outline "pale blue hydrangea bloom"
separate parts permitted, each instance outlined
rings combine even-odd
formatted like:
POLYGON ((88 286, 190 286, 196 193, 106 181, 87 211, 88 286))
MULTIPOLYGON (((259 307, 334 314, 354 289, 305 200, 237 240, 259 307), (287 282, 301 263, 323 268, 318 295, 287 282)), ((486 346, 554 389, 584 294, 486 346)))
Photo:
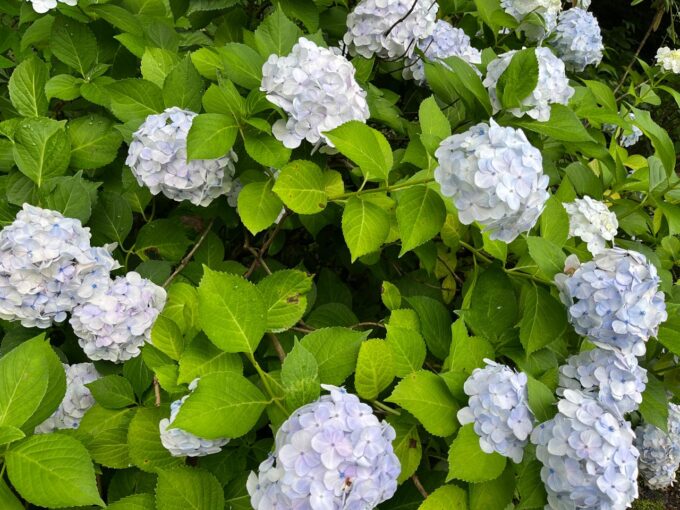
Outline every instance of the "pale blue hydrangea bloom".
POLYGON ((561 0, 501 0, 501 6, 504 10, 518 21, 522 21, 530 15, 533 14, 540 16, 543 21, 543 27, 526 23, 519 25, 529 39, 536 40, 542 39, 549 33, 553 31, 557 23, 557 18, 562 8, 561 0))
POLYGON ((564 398, 558 402, 559 412, 554 418, 537 426, 531 434, 531 440, 536 446, 536 456, 542 464, 541 476, 548 494, 548 505, 545 509, 560 510, 586 509, 591 510, 623 510, 629 507, 638 494, 637 478, 639 453, 633 443, 635 436, 629 423, 612 413, 598 401, 578 391, 564 390, 564 398))
POLYGON ((656 490, 664 489, 673 485, 676 479, 676 473, 680 467, 680 407, 673 403, 669 404, 668 433, 664 432, 653 425, 647 423, 636 428, 636 446, 640 452, 639 467, 642 478, 649 487, 656 490))
POLYGON ((216 198, 230 191, 235 170, 234 164, 237 160, 236 152, 231 151, 223 157, 217 159, 195 160, 187 161, 187 136, 197 113, 173 107, 160 114, 149 115, 133 136, 129 149, 126 163, 131 169, 140 186, 147 186, 153 195, 162 193, 170 199, 178 201, 189 200, 193 205, 207 206, 216 198))
MULTIPOLYGON (((567 105, 575 90, 570 86, 565 71, 565 64, 547 48, 539 47, 535 49, 538 65, 538 83, 533 92, 523 99, 521 107, 506 109, 517 117, 521 117, 525 114, 538 121, 548 121, 550 117, 552 104, 558 104, 567 105)), ((497 84, 499 79, 508 67, 516 51, 513 50, 500 55, 488 65, 486 77, 483 82, 484 86, 488 89, 494 113, 498 112, 503 109, 497 93, 497 84)))
POLYGON ((360 55, 366 58, 371 58, 375 56, 386 59, 400 59, 412 56, 418 42, 432 35, 435 29, 436 16, 439 6, 435 0, 361 0, 347 17, 346 23, 348 29, 344 36, 343 41, 352 55, 360 55))
POLYGON ((22 326, 45 328, 64 320, 76 304, 92 295, 98 286, 105 285, 110 271, 120 266, 111 256, 112 246, 91 248, 89 228, 82 227, 80 220, 65 217, 59 212, 24 204, 23 209, 19 211, 14 221, 0 232, 0 319, 21 321, 22 326))
POLYGON ((54 9, 58 6, 58 3, 62 3, 69 6, 77 6, 77 0, 25 0, 31 2, 33 10, 37 13, 42 14, 54 9))
POLYGON ((600 27, 598 21, 590 12, 577 7, 564 11, 559 15, 557 27, 551 41, 557 54, 565 64, 567 68, 578 72, 583 71, 587 65, 599 65, 603 57, 604 47, 600 27))
MULTIPOLYGON (((226 445, 230 439, 226 438, 208 439, 198 437, 191 433, 179 428, 169 428, 176 418, 182 405, 191 394, 189 393, 180 399, 171 403, 171 413, 169 418, 162 419, 159 424, 160 437, 162 445, 175 457, 200 457, 213 454, 220 452, 222 447, 226 445)), ((194 379, 189 385, 190 392, 192 392, 198 387, 200 379, 194 379)))
POLYGON ((81 346, 88 357, 93 360, 106 360, 119 363, 140 355, 140 348, 146 341, 150 341, 151 328, 166 302, 166 291, 149 280, 142 278, 137 272, 130 272, 125 275, 108 281, 107 285, 102 286, 93 296, 74 308, 70 322, 81 346))
POLYGON ((491 119, 489 124, 481 123, 461 134, 455 134, 443 140, 435 154, 439 164, 434 174, 444 196, 451 197, 457 209, 460 222, 467 225, 477 220, 489 232, 491 239, 511 242, 521 233, 530 230, 536 223, 549 196, 547 190, 549 179, 543 172, 542 157, 540 151, 531 145, 522 130, 500 126, 491 119))
POLYGON ((618 220, 616 214, 608 209, 607 205, 588 196, 585 196, 581 199, 575 199, 572 203, 562 203, 569 216, 569 237, 578 237, 587 243, 588 250, 594 255, 605 249, 606 243, 614 240, 618 230, 618 220))
POLYGON ((46 420, 35 428, 35 434, 48 433, 62 429, 76 429, 86 412, 96 403, 87 385, 101 377, 92 363, 80 363, 71 365, 63 364, 66 375, 66 393, 57 410, 46 420))
POLYGON ((560 367, 558 395, 562 395, 565 389, 580 390, 598 400, 611 411, 616 411, 618 416, 622 416, 637 409, 642 401, 642 394, 645 389, 647 381, 647 370, 639 366, 637 359, 632 356, 624 356, 616 352, 597 348, 569 357, 566 364, 560 367))
MULTIPOLYGON (((623 147, 630 147, 636 144, 643 135, 642 130, 632 123, 630 130, 626 129, 623 130, 619 138, 619 144, 623 147)), ((602 127, 603 131, 613 136, 615 135, 618 129, 618 125, 605 123, 602 127)), ((628 117, 631 121, 635 121, 635 115, 629 112, 628 117)))
POLYGON ((395 430, 386 422, 380 422, 370 407, 343 389, 328 385, 321 386, 331 393, 296 410, 277 431, 274 453, 260 465, 259 472, 250 474, 247 485, 252 507, 257 510, 271 509, 340 510, 369 510, 392 497, 397 487, 397 480, 401 467, 393 451, 392 442, 395 438, 395 430))
POLYGON ((575 255, 570 255, 565 262, 565 272, 556 275, 555 279, 562 301, 568 308, 568 317, 578 334, 586 337, 599 347, 616 351, 626 356, 642 356, 645 352, 645 341, 657 334, 659 325, 667 319, 663 293, 658 290, 660 281, 655 267, 640 253, 616 248, 609 248, 594 256, 593 260, 582 264, 575 255))
POLYGON ((366 93, 358 84, 355 78, 355 67, 335 48, 329 49, 318 46, 312 41, 302 37, 287 56, 271 55, 262 68, 262 80, 260 90, 265 92, 268 100, 288 113, 288 120, 278 119, 272 127, 272 132, 287 148, 298 148, 304 139, 313 144, 323 143, 333 146, 323 133, 352 120, 365 122, 370 115, 366 99, 366 93))
MULTIPOLYGON (((443 59, 454 56, 459 57, 470 64, 473 69, 482 76, 473 64, 481 64, 481 52, 472 46, 469 38, 462 29, 456 28, 444 20, 438 20, 433 34, 419 42, 418 46, 428 60, 441 63, 443 59)), ((413 79, 422 85, 425 81, 425 67, 422 59, 419 55, 415 55, 406 62, 403 72, 404 79, 413 79)))
POLYGON ((511 459, 516 463, 521 462, 528 439, 534 425, 534 417, 528 406, 527 377, 525 373, 518 373, 508 367, 485 359, 487 367, 475 369, 464 384, 464 391, 469 396, 468 407, 462 408, 457 415, 459 421, 462 425, 473 423, 475 431, 479 437, 480 448, 487 453, 496 452, 511 459))

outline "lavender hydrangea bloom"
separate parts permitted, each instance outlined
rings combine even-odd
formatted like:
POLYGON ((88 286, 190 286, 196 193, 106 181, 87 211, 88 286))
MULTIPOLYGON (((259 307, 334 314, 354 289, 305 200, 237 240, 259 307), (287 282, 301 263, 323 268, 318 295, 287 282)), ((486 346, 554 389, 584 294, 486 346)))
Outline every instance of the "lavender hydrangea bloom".
POLYGON ((651 424, 640 425, 636 430, 636 446, 640 452, 639 467, 642 477, 648 486, 653 489, 662 489, 672 486, 676 479, 676 473, 680 467, 680 407, 669 403, 668 433, 664 432, 651 424))
POLYGON ((24 327, 47 328, 55 322, 62 322, 77 303, 88 297, 100 286, 105 284, 109 277, 109 272, 119 266, 110 254, 111 247, 91 248, 89 228, 83 227, 79 220, 65 217, 58 212, 25 204, 13 223, 5 227, 0 233, 0 318, 7 320, 19 320, 24 327))
POLYGON ((106 360, 119 363, 140 355, 140 347, 150 339, 151 328, 166 302, 166 293, 164 289, 145 279, 135 272, 130 272, 123 276, 111 280, 89 299, 74 308, 70 322, 81 346, 88 357, 93 360, 106 360))
POLYGON ((264 91, 268 100, 285 111, 289 117, 287 121, 282 119, 275 122, 272 128, 273 135, 289 148, 297 148, 305 138, 314 145, 321 140, 332 147, 332 143, 322 134, 352 120, 365 122, 370 115, 366 99, 366 93, 355 80, 355 69, 350 62, 342 56, 337 48, 329 49, 317 46, 314 42, 301 37, 288 56, 271 55, 262 68, 263 75, 260 90, 264 91))
MULTIPOLYGON (((522 106, 518 108, 511 108, 507 110, 518 118, 526 114, 536 120, 544 122, 549 120, 551 112, 551 104, 561 104, 566 105, 575 91, 570 85, 566 76, 564 63, 547 48, 539 47, 535 49, 538 64, 538 84, 532 93, 522 100, 522 106)), ((501 55, 490 63, 487 69, 487 75, 483 82, 484 86, 488 89, 494 113, 500 111, 502 107, 497 91, 498 80, 508 67, 516 51, 512 50, 501 55)))
POLYGON ((25 0, 30 2, 34 11, 40 14, 46 13, 46 12, 57 7, 58 3, 62 3, 69 6, 77 6, 77 0, 25 0))
POLYGON ((645 389, 647 381, 647 370, 639 366, 637 359, 631 356, 626 357, 611 350, 593 349, 568 358, 567 363, 560 368, 558 395, 562 395, 566 389, 580 390, 596 399, 609 410, 621 417, 626 413, 636 410, 642 401, 642 394, 645 389))
MULTIPOLYGON (((444 20, 438 20, 433 34, 419 42, 418 46, 428 60, 440 62, 449 57, 456 56, 471 64, 481 64, 481 52, 475 48, 471 46, 470 39, 463 30, 454 27, 444 20)), ((423 60, 418 56, 414 56, 407 62, 403 71, 404 78, 413 79, 422 85, 425 81, 425 70, 423 60)), ((478 74, 476 67, 472 66, 478 74)))
POLYGON ((528 231, 535 225, 549 196, 547 190, 549 178, 543 172, 541 152, 530 144, 522 130, 499 126, 491 119, 490 124, 480 123, 464 133, 453 135, 443 140, 435 154, 439 164, 434 173, 435 179, 440 185, 442 194, 453 199, 461 223, 470 224, 475 221, 485 226, 485 230, 490 231, 490 238, 510 242, 522 232, 528 231))
POLYGON ((397 480, 401 467, 392 447, 396 431, 386 422, 380 422, 373 414, 371 408, 343 389, 327 385, 322 385, 330 394, 300 408, 281 426, 276 435, 276 451, 260 465, 258 474, 251 472, 247 485, 253 508, 259 510, 275 508, 325 510, 369 510, 392 497, 397 487, 397 480))
POLYGON ((468 407, 462 408, 457 415, 459 421, 462 425, 473 423, 475 431, 479 437, 480 448, 487 453, 497 452, 502 455, 510 458, 516 463, 520 463, 534 424, 534 417, 528 406, 527 385, 527 376, 523 373, 517 373, 508 367, 486 359, 486 368, 476 368, 464 384, 464 391, 469 396, 468 407))
POLYGON ((131 169, 140 186, 147 186, 153 195, 162 193, 169 198, 178 201, 189 200, 193 205, 207 206, 216 198, 230 191, 235 170, 234 164, 237 160, 237 154, 231 151, 223 157, 217 159, 197 160, 187 161, 187 137, 193 121, 197 114, 177 107, 167 108, 162 114, 149 115, 133 136, 129 149, 126 163, 131 169))
POLYGON ((656 269, 641 253, 611 247, 595 255, 592 261, 581 264, 575 255, 570 255, 565 262, 565 272, 556 275, 555 280, 562 300, 568 308, 568 317, 578 334, 585 336, 598 347, 616 351, 626 356, 642 356, 645 352, 645 342, 657 333, 659 325, 667 319, 663 293, 658 290, 659 280, 656 269))
POLYGON ((561 0, 501 0, 501 6, 504 10, 518 21, 522 21, 531 14, 539 15, 543 19, 544 27, 526 24, 522 24, 521 26, 528 38, 535 40, 541 39, 554 30, 557 23, 557 17, 562 8, 561 0))
POLYGON ((565 63, 567 68, 579 72, 584 70, 586 66, 593 64, 598 66, 602 59, 604 47, 600 27, 596 18, 589 11, 576 7, 561 13, 552 42, 557 54, 565 63))
POLYGON ((347 25, 348 29, 344 36, 343 40, 352 55, 360 55, 366 58, 378 57, 388 59, 399 59, 412 56, 418 42, 432 35, 435 29, 435 21, 439 6, 435 0, 362 0, 347 17, 347 25))
POLYGON ((580 237, 583 241, 587 243, 588 250, 593 254, 597 254, 604 250, 608 241, 613 241, 617 233, 618 227, 618 222, 616 214, 610 211, 604 203, 593 199, 589 196, 585 196, 581 199, 575 199, 574 202, 563 204, 569 216, 569 237, 580 237))
POLYGON ((61 429, 77 429, 84 414, 96 403, 90 391, 85 385, 94 381, 101 377, 92 363, 80 363, 71 365, 63 364, 66 375, 66 393, 57 410, 46 420, 35 428, 35 433, 49 433, 61 429))
MULTIPOLYGON (((162 419, 159 424, 160 438, 163 445, 174 457, 200 457, 217 453, 231 440, 227 438, 207 439, 198 437, 182 429, 176 428, 169 428, 176 418, 182 405, 191 394, 187 394, 182 398, 171 403, 171 413, 169 418, 162 419)), ((188 385, 191 392, 196 389, 199 383, 199 379, 195 379, 188 385)))
POLYGON ((629 424, 613 414, 596 400, 578 391, 564 390, 564 398, 558 402, 559 412, 554 418, 537 426, 531 434, 531 440, 536 446, 536 456, 542 464, 541 476, 548 494, 549 509, 557 510, 572 510, 576 508, 594 510, 622 510, 629 507, 638 494, 637 478, 639 453, 633 443, 635 436, 629 424))

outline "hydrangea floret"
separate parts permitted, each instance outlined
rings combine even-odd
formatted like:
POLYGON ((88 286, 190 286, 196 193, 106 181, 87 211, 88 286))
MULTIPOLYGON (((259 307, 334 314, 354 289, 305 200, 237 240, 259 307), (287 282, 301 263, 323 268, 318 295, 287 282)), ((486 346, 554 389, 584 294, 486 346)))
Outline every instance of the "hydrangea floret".
POLYGON ((663 292, 658 290, 660 281, 655 267, 640 253, 619 248, 608 248, 594 256, 593 260, 581 264, 575 255, 570 255, 565 262, 565 271, 556 275, 555 279, 562 301, 568 308, 568 317, 578 334, 586 337, 598 347, 616 351, 626 356, 643 356, 646 350, 645 342, 651 337, 656 335, 660 324, 667 319, 663 292))
POLYGON ((542 464, 541 476, 548 494, 548 508, 555 510, 572 510, 576 508, 594 510, 622 510, 629 507, 638 494, 637 478, 639 453, 634 444, 634 434, 629 423, 616 416, 597 400, 579 391, 565 389, 564 398, 558 402, 558 414, 552 419, 537 426, 531 434, 531 441, 536 445, 536 456, 542 464))
POLYGON ((543 26, 531 25, 527 23, 523 23, 520 27, 529 39, 538 40, 543 38, 555 29, 558 15, 562 9, 562 5, 560 0, 501 0, 501 6, 504 10, 518 21, 522 22, 531 14, 539 15, 543 21, 543 26))
POLYGON ((317 400, 298 409, 277 430, 274 453, 259 466, 259 472, 250 474, 247 485, 252 507, 257 510, 276 508, 326 510, 356 509, 369 510, 392 497, 396 490, 400 464, 393 451, 392 442, 396 437, 394 429, 386 422, 379 421, 370 407, 342 388, 328 385, 321 385, 331 394, 322 396, 317 400))
MULTIPOLYGON (((628 148, 638 143, 643 134, 642 130, 632 123, 629 131, 629 129, 622 130, 619 140, 619 144, 623 147, 628 148)), ((602 127, 603 131, 613 136, 617 133, 618 125, 606 123, 602 127)), ((629 112, 628 117, 631 121, 635 121, 635 115, 629 112)))
POLYGON ((69 6, 77 6, 77 0, 25 0, 31 3, 33 10, 37 13, 42 14, 54 9, 58 6, 58 3, 62 3, 69 6))
POLYGON ((618 222, 616 214, 608 209, 607 204, 585 195, 582 199, 576 199, 572 202, 563 204, 569 216, 569 237, 578 237, 587 243, 588 250, 593 254, 599 253, 605 249, 607 242, 612 242, 616 236, 618 229, 618 222))
POLYGON ((642 394, 645 389, 647 381, 647 371, 638 364, 637 358, 630 356, 626 357, 614 351, 597 348, 569 357, 566 364, 560 367, 558 395, 563 396, 565 389, 580 390, 596 399, 610 411, 615 411, 620 417, 637 409, 642 401, 642 394))
MULTIPOLYGON (((548 121, 550 117, 552 104, 559 104, 566 105, 576 90, 570 86, 565 71, 565 64, 552 53, 550 49, 543 47, 537 47, 535 51, 538 63, 538 82, 532 93, 522 100, 521 107, 506 109, 518 118, 525 114, 538 121, 548 121)), ((497 87, 498 80, 508 67, 516 51, 512 50, 501 55, 488 65, 487 74, 483 82, 484 86, 488 89, 494 113, 499 112, 502 108, 501 102, 498 96, 497 87)))
POLYGON ((133 135, 126 162, 140 185, 145 186, 155 195, 161 193, 173 200, 180 201, 187 200, 195 205, 207 206, 215 199, 231 190, 237 157, 236 153, 231 151, 222 158, 188 160, 187 149, 187 137, 197 113, 176 107, 166 108, 163 113, 150 115, 133 135))
POLYGON ((579 72, 584 70, 589 65, 599 65, 603 57, 604 45, 598 20, 589 12, 577 7, 565 11, 560 14, 558 23, 552 40, 552 44, 557 54, 565 64, 568 69, 579 72))
POLYGON ((343 41, 352 55, 359 55, 369 59, 375 56, 385 59, 399 59, 411 57, 420 41, 432 35, 435 30, 436 17, 439 6, 435 0, 361 0, 352 12, 348 14, 346 22, 347 28, 343 41))
MULTIPOLYGON (((177 400, 172 402, 170 408, 171 413, 169 418, 162 419, 159 423, 160 438, 163 446, 175 457, 201 457, 217 453, 231 440, 227 438, 207 439, 201 438, 180 428, 169 428, 177 417, 182 405, 191 394, 190 393, 177 400)), ((188 389, 192 392, 198 387, 200 379, 196 378, 190 383, 188 389)))
POLYGON ((54 323, 63 322, 74 307, 108 281, 110 271, 117 268, 118 264, 111 256, 110 251, 113 247, 94 248, 90 246, 90 229, 82 226, 79 220, 65 217, 59 212, 24 204, 23 209, 18 212, 14 221, 0 232, 0 319, 19 321, 25 327, 47 328, 54 323))
POLYGON ((355 77, 355 69, 351 63, 340 54, 340 50, 336 48, 328 49, 319 46, 302 36, 287 56, 271 55, 262 68, 263 75, 260 89, 265 93, 268 100, 285 111, 289 115, 287 120, 280 119, 273 124, 272 132, 287 148, 298 148, 304 139, 313 144, 323 142, 332 146, 329 140, 322 134, 352 120, 365 122, 370 116, 366 98, 366 93, 357 83, 355 77))
POLYGON ((66 375, 66 393, 57 410, 46 420, 35 428, 35 433, 48 433, 62 429, 76 429, 86 412, 96 403, 87 385, 101 377, 92 363, 80 363, 71 365, 63 364, 66 375))
POLYGON ((151 329, 155 321, 165 304, 166 298, 166 291, 149 280, 142 278, 137 272, 130 272, 125 275, 108 281, 98 292, 81 304, 74 308, 70 322, 81 346, 88 357, 93 360, 106 360, 119 363, 140 355, 140 348, 145 342, 150 341, 151 329))
POLYGON ((640 453, 639 468, 642 478, 649 487, 656 490, 661 490, 673 485, 676 479, 676 473, 680 467, 680 407, 673 403, 669 404, 668 433, 651 424, 643 424, 635 429, 636 437, 635 444, 640 453))
MULTIPOLYGON (((456 28, 444 20, 438 20, 433 34, 419 42, 418 46, 428 60, 441 63, 446 58, 456 56, 471 64, 476 73, 480 73, 473 64, 481 64, 481 52, 472 46, 469 38, 462 29, 456 28)), ((425 66, 421 57, 416 55, 407 62, 403 71, 403 76, 407 79, 413 79, 422 85, 425 81, 425 66)))
POLYGON ((656 57, 657 64, 665 70, 676 74, 680 74, 680 49, 674 49, 672 50, 668 47, 662 47, 657 50, 656 57))
POLYGON ((499 126, 492 118, 489 124, 480 123, 463 133, 453 135, 443 140, 435 154, 439 164, 434 173, 435 179, 440 185, 442 194, 452 199, 457 209, 460 222, 467 225, 477 220, 490 234, 491 239, 511 242, 521 233, 530 230, 536 223, 549 196, 547 190, 549 179, 543 172, 541 151, 532 146, 521 129, 499 126))

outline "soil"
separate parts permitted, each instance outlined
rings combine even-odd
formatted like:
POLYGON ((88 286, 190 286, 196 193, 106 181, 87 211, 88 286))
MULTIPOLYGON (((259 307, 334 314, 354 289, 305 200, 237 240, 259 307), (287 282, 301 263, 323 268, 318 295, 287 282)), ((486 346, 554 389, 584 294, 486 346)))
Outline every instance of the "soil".
POLYGON ((676 482, 674 486, 662 491, 654 491, 641 485, 640 489, 640 497, 633 506, 633 510, 680 510, 680 484, 676 482))

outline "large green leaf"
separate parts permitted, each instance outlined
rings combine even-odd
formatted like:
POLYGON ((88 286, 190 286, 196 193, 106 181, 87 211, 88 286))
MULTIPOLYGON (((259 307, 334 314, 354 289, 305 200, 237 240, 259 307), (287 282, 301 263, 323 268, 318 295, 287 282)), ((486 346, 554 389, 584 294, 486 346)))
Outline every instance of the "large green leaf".
POLYGON ((390 347, 384 340, 378 339, 371 339, 362 343, 359 352, 355 376, 355 385, 358 395, 364 399, 371 400, 377 398, 380 393, 391 384, 395 376, 395 365, 390 347))
POLYGON ((320 393, 320 384, 318 364, 314 355, 298 342, 296 342, 292 350, 286 357, 282 365, 281 374, 281 381, 284 387, 286 403, 291 410, 296 409, 304 405, 317 399, 320 393))
POLYGON ((522 317, 520 321, 520 340, 528 356, 529 355, 553 342, 562 336, 568 327, 567 317, 564 306, 547 291, 542 287, 532 283, 524 287, 522 297, 522 317))
POLYGON ((182 467, 177 469, 167 471, 165 470, 159 472, 156 490, 156 504, 157 510, 214 510, 224 508, 224 493, 221 485, 214 475, 204 470, 182 467))
POLYGON ((272 189, 289 209, 300 214, 314 214, 322 211, 327 206, 327 199, 323 174, 317 164, 308 161, 298 160, 286 164, 282 169, 272 189))
POLYGON ((8 88, 11 101, 18 113, 26 117, 37 117, 46 114, 48 107, 48 101, 45 94, 45 87, 49 76, 46 64, 36 57, 32 57, 23 61, 15 68, 9 81, 8 88))
POLYGON ((169 469, 183 464, 183 459, 171 456, 170 452, 163 446, 160 439, 159 426, 160 419, 169 418, 170 411, 167 405, 159 407, 146 407, 137 409, 128 429, 128 442, 130 459, 135 466, 144 471, 155 472, 161 469, 169 469))
POLYGON ((306 295, 312 288, 312 277, 304 272, 296 270, 282 270, 265 277, 257 286, 266 302, 267 308, 267 330, 274 332, 284 331, 295 325, 302 317, 306 310, 308 301, 306 295))
POLYGON ((79 431, 85 434, 83 441, 94 461, 104 466, 119 469, 124 469, 130 466, 132 462, 129 455, 128 430, 130 423, 136 412, 134 409, 106 409, 99 405, 95 405, 87 411, 79 426, 79 431))
POLYGON ((14 134, 14 159, 20 171, 34 182, 38 187, 42 186, 47 179, 65 174, 68 168, 71 150, 70 141, 65 129, 65 123, 45 118, 24 119, 18 126, 14 134))
POLYGON ((141 79, 131 78, 117 81, 108 85, 107 90, 110 94, 110 106, 112 111, 121 121, 126 122, 130 121, 141 122, 149 115, 162 112, 164 108, 162 92, 160 88, 152 82, 141 79))
POLYGON ((512 57, 508 66, 499 78, 496 86, 498 98, 505 109, 517 108, 521 108, 523 100, 529 96, 537 86, 539 74, 538 62, 535 48, 528 48, 516 52, 512 57))
POLYGON ((389 234, 390 224, 389 216, 378 204, 356 197, 352 197, 346 203, 342 218, 342 229, 345 240, 350 251, 353 263, 359 257, 379 250, 389 234))
POLYGON ((252 234, 256 234, 272 225, 281 213, 283 206, 283 202, 273 191, 274 180, 270 179, 265 181, 258 181, 246 184, 239 193, 238 198, 238 212, 244 225, 252 234))
POLYGON ((262 76, 262 66, 264 63, 264 58, 250 47, 240 43, 230 42, 218 50, 224 66, 222 70, 227 77, 236 84, 248 89, 259 88, 262 76))
POLYGON ((475 432, 472 423, 461 428, 456 438, 451 445, 449 451, 449 473, 446 480, 457 479, 469 482, 477 483, 496 479, 504 470, 507 459, 496 452, 489 454, 482 451, 479 444, 479 438, 475 432))
POLYGON ((415 186, 397 193, 396 217, 402 242, 400 256, 431 239, 439 232, 446 218, 446 209, 443 201, 437 192, 426 186, 415 186))
POLYGON ((468 496, 464 489, 455 485, 442 485, 432 492, 418 508, 418 510, 466 510, 468 507, 467 502, 468 496))
POLYGON ((190 57, 187 56, 177 64, 167 76, 164 81, 163 86, 163 99, 166 107, 177 107, 196 112, 200 111, 202 100, 203 87, 204 83, 202 78, 195 68, 191 61, 190 57))
POLYGON ((254 38, 257 49, 262 56, 266 58, 271 54, 282 55, 288 54, 301 35, 301 31, 293 22, 288 19, 279 5, 275 9, 258 27, 255 31, 254 38))
POLYGON ((53 25, 50 41, 50 48, 56 57, 64 63, 79 72, 83 78, 87 77, 89 71, 97 58, 97 41, 94 35, 87 25, 65 17, 59 17, 53 25))
POLYGON ((389 324, 387 328, 386 342, 390 349, 394 365, 395 376, 402 377, 421 369, 426 357, 426 344, 421 334, 417 331, 389 324))
POLYGON ((325 133, 337 150, 357 164, 367 179, 376 180, 386 180, 393 165, 393 157, 390 145, 382 133, 359 121, 351 121, 325 133))
POLYGON ((302 338, 301 345, 313 354, 318 363, 319 375, 321 383, 336 385, 342 385, 346 378, 353 373, 362 341, 367 337, 368 333, 340 327, 320 328, 302 338))
POLYGON ((68 133, 70 137, 71 147, 70 167, 80 169, 94 169, 107 165, 115 159, 123 139, 120 133, 113 128, 113 122, 109 119, 100 115, 92 115, 76 118, 68 123, 68 133))

